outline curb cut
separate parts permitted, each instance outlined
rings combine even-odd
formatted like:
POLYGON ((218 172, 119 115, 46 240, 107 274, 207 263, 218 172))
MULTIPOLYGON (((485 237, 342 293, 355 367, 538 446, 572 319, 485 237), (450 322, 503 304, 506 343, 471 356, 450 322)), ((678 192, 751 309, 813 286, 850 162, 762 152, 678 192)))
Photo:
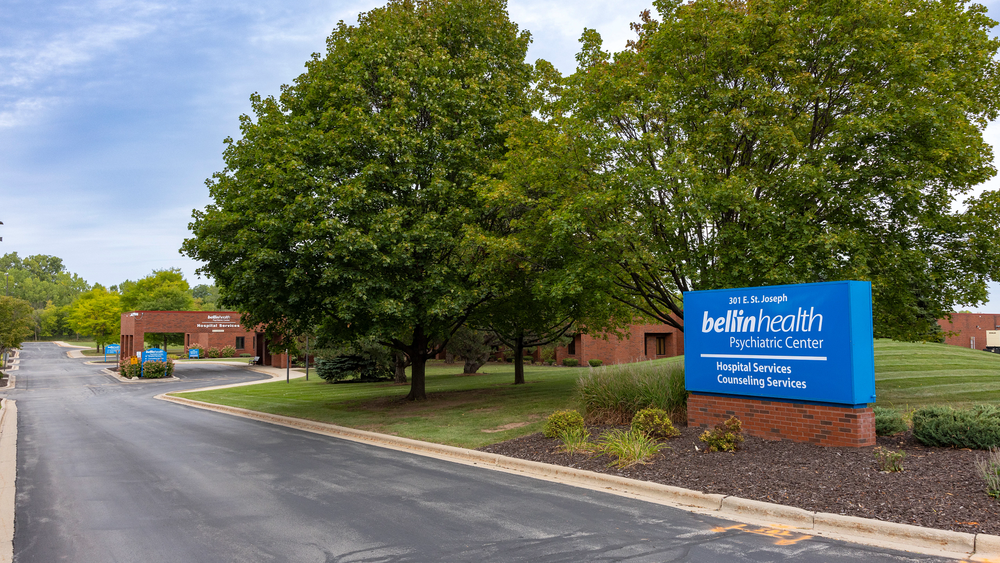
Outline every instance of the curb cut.
POLYGON ((13 556, 13 549, 15 502, 17 423, 17 413, 15 401, 4 398, 0 403, 0 450, 0 563, 11 563, 13 556))
POLYGON ((196 408, 213 411, 320 434, 459 463, 481 467, 628 497, 749 524, 770 526, 830 538, 891 549, 983 562, 1000 561, 1000 536, 949 531, 848 516, 812 512, 798 508, 719 494, 712 494, 622 477, 427 442, 235 407, 213 404, 161 393, 153 398, 196 408))

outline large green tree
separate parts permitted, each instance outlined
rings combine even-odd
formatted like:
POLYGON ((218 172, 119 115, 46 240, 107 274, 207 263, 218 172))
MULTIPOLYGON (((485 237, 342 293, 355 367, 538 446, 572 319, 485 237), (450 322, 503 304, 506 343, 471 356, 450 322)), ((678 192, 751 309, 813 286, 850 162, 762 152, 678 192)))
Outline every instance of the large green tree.
POLYGON ((194 310, 195 302, 188 283, 184 278, 179 267, 161 270, 155 270, 149 275, 134 282, 127 280, 119 285, 122 306, 127 310, 171 311, 194 310))
POLYGON ((29 301, 34 309, 43 309, 50 300, 56 307, 68 305, 76 296, 90 288, 89 284, 78 275, 68 271, 59 257, 47 255, 34 255, 21 258, 14 252, 3 255, 0 260, 0 293, 29 301))
POLYGON ((290 335, 322 323, 336 339, 347 343, 369 335, 406 354, 412 362, 410 399, 425 399, 425 361, 439 351, 467 317, 493 294, 493 289, 478 268, 482 250, 467 232, 467 225, 487 225, 496 218, 479 198, 473 186, 506 151, 500 124, 524 112, 530 68, 524 61, 530 36, 509 21, 504 0, 403 0, 363 13, 354 27, 341 23, 327 40, 327 52, 308 61, 306 71, 276 99, 252 97, 254 117, 242 117, 242 140, 227 140, 226 168, 207 183, 215 203, 194 214, 193 238, 184 242, 183 252, 206 263, 202 269, 220 286, 223 300, 243 311, 245 324, 265 323, 270 332, 290 335))
POLYGON ((0 296, 0 356, 6 354, 12 349, 20 348, 23 341, 31 336, 35 323, 32 306, 28 301, 8 296, 0 296))
POLYGON ((97 351, 101 351, 104 345, 118 341, 120 333, 121 315, 126 309, 123 308, 120 296, 116 293, 110 292, 98 283, 94 288, 78 297, 69 307, 67 321, 70 327, 78 333, 88 335, 94 338, 97 351))
POLYGON ((603 258, 621 299, 648 316, 682 328, 685 290, 851 279, 872 280, 877 335, 920 339, 933 330, 933 322, 959 304, 983 301, 986 281, 1000 274, 996 193, 965 199, 971 188, 994 175, 991 150, 981 135, 987 122, 996 118, 1000 90, 993 25, 982 6, 959 1, 917 0, 702 0, 696 2, 657 0, 658 20, 645 13, 627 50, 613 55, 602 50, 599 35, 585 31, 576 74, 551 83, 550 103, 513 157, 550 170, 553 184, 563 190, 561 221, 578 225, 578 242, 603 258))

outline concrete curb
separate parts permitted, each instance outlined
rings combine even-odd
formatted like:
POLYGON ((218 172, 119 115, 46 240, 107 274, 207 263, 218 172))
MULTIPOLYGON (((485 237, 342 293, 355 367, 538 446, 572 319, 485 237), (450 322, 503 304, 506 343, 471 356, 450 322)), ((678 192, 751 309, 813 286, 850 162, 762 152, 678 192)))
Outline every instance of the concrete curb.
POLYGON ((17 424, 17 413, 15 401, 4 398, 0 403, 0 450, 0 563, 11 563, 13 556, 13 547, 15 503, 16 465, 17 424))
POLYGON ((132 379, 126 378, 115 372, 105 367, 101 372, 111 376, 123 383, 137 383, 165 381, 180 381, 180 379, 174 376, 162 378, 154 378, 150 379, 144 378, 136 378, 132 379))
POLYGON ((455 462, 482 467, 629 497, 754 525, 761 525, 885 548, 984 562, 1000 561, 1000 536, 955 532, 861 518, 813 512, 798 508, 719 494, 710 494, 676 487, 510 457, 360 430, 329 424, 161 394, 154 398, 185 405, 326 435, 455 462))

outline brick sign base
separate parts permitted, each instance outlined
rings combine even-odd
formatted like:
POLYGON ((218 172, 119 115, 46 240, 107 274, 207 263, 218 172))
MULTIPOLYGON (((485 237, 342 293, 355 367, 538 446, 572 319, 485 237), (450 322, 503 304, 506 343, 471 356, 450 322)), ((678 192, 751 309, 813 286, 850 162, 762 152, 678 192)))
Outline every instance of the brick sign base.
POLYGON ((737 397, 726 397, 691 394, 687 402, 688 426, 710 428, 732 416, 739 417, 745 434, 766 439, 813 443, 826 446, 862 447, 875 445, 875 422, 872 408, 849 408, 753 399, 737 397))

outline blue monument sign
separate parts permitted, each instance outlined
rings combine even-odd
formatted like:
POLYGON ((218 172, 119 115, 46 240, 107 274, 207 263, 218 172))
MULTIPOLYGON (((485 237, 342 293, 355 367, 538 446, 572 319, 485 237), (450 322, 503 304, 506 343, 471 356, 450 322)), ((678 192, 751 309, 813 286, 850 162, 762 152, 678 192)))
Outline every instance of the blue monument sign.
POLYGON ((687 389, 694 393, 813 403, 856 408, 875 402, 871 283, 856 281, 836 282, 688 292, 684 294, 685 328, 685 376, 687 389))
POLYGON ((151 361, 160 361, 165 362, 167 359, 167 355, 166 351, 161 349, 155 348, 151 348, 143 351, 142 358, 142 362, 145 363, 151 361))
POLYGON ((192 348, 188 350, 188 355, 190 359, 198 359, 200 356, 200 349, 196 348, 192 348))
POLYGON ((120 344, 112 344, 104 346, 104 354, 116 354, 120 353, 120 344))

